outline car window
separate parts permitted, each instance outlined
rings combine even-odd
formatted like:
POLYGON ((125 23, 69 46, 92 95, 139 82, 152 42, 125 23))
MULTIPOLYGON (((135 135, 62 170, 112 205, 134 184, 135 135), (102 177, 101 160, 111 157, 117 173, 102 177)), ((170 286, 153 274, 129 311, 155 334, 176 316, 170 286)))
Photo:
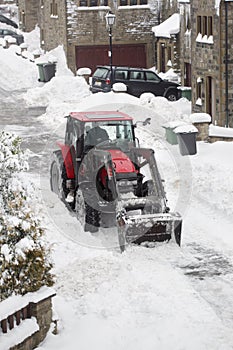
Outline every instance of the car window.
POLYGON ((8 30, 4 30, 3 33, 5 35, 13 35, 16 34, 12 31, 8 30))
POLYGON ((155 73, 151 72, 146 72, 146 80, 151 81, 159 82, 160 80, 160 79, 155 73))
POLYGON ((133 80, 144 80, 142 81, 146 80, 144 78, 144 72, 138 71, 130 71, 130 79, 133 80))
POLYGON ((109 71, 107 68, 97 68, 93 76, 97 78, 104 78, 104 80, 107 76, 109 71))
POLYGON ((118 80, 125 80, 127 79, 127 75, 128 71, 126 70, 116 70, 115 73, 115 79, 118 80))

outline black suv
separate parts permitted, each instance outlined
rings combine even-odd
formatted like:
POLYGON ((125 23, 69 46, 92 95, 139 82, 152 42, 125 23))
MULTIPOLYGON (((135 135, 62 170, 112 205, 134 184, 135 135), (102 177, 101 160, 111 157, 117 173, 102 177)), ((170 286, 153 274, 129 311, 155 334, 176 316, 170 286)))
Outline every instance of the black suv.
POLYGON ((127 87, 127 92, 132 95, 138 97, 143 93, 148 92, 152 93, 156 96, 162 96, 166 97, 169 101, 174 101, 178 100, 181 96, 180 90, 176 88, 179 87, 179 84, 162 79, 155 73, 152 70, 140 68, 122 67, 116 66, 112 67, 113 76, 111 81, 111 70, 109 66, 98 66, 92 77, 92 81, 90 89, 93 93, 100 92, 107 92, 111 91, 112 84, 119 82, 124 83, 127 87))

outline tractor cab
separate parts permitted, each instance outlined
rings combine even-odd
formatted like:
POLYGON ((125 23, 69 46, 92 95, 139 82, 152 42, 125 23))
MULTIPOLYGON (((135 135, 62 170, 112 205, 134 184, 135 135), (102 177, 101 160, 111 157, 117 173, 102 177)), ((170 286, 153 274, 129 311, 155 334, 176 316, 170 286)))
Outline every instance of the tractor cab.
POLYGON ((99 146, 109 148, 111 143, 111 148, 115 146, 126 151, 131 147, 135 145, 134 127, 132 118, 125 114, 120 112, 109 112, 106 111, 102 112, 75 112, 70 114, 67 118, 67 123, 65 139, 65 144, 71 146, 72 144, 77 154, 77 158, 81 158, 92 148, 98 145, 99 146))

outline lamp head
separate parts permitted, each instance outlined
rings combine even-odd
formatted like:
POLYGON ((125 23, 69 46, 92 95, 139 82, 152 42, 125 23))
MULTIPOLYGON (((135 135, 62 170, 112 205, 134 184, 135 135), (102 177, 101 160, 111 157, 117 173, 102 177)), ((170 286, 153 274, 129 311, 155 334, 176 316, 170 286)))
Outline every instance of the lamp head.
POLYGON ((112 28, 115 22, 115 18, 117 17, 113 14, 114 13, 108 12, 105 17, 107 26, 111 28, 112 28))

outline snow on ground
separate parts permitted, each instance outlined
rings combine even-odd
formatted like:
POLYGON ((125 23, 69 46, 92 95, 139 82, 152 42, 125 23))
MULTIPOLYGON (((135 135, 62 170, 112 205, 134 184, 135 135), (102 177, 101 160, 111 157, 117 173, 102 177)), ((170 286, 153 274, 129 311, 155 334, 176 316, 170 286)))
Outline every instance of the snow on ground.
MULTIPOLYGON (((49 189, 49 179, 42 174, 31 174, 41 191, 41 199, 44 209, 44 225, 47 230, 47 239, 51 249, 56 277, 54 305, 55 316, 58 320, 58 334, 54 335, 50 331, 45 341, 37 348, 43 350, 76 349, 87 350, 91 349, 146 350, 154 349, 167 350, 186 350, 233 349, 232 327, 233 323, 232 287, 233 283, 232 268, 233 264, 232 211, 233 180, 232 175, 232 158, 233 144, 221 142, 213 144, 198 142, 196 155, 181 157, 178 145, 170 146, 165 139, 164 123, 178 119, 187 122, 191 113, 189 100, 183 99, 176 102, 170 102, 160 97, 155 98, 147 94, 138 99, 124 93, 90 94, 88 87, 83 78, 74 76, 66 67, 62 47, 49 54, 56 57, 59 63, 56 77, 46 84, 38 82, 38 73, 36 64, 15 55, 13 48, 7 50, 0 47, 0 86, 7 91, 22 89, 22 97, 29 106, 47 106, 46 113, 37 119, 47 128, 63 137, 64 127, 64 116, 73 110, 118 109, 131 115, 137 120, 142 120, 148 117, 152 118, 150 126, 137 128, 137 134, 142 145, 154 148, 162 176, 166 180, 165 187, 171 209, 180 211, 183 216, 183 235, 181 249, 173 243, 167 244, 158 244, 152 249, 141 246, 129 246, 124 253, 120 255, 114 230, 103 229, 95 236, 84 232, 80 224, 49 189)), ((30 45, 36 48, 36 41, 30 45)), ((36 37, 36 33, 31 33, 32 38, 36 37)))

